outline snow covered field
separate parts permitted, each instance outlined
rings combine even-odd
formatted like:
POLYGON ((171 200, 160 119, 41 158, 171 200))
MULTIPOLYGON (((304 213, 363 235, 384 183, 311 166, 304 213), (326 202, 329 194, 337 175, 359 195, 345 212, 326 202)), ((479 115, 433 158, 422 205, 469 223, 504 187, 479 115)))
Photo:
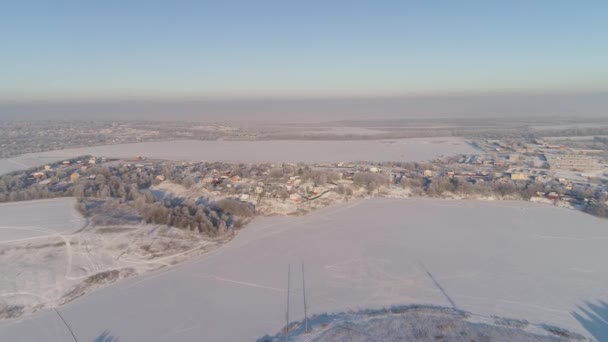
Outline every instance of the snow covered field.
POLYGON ((29 239, 60 234, 67 234, 72 233, 83 227, 85 220, 74 208, 75 202, 74 198, 62 198, 60 199, 6 203, 0 204, 0 245, 18 241, 23 242, 29 239))
MULTIPOLYGON (((246 228, 227 245, 179 265, 140 277, 128 279, 79 298, 58 309, 74 331, 79 340, 87 341, 110 336, 126 341, 246 341, 279 331, 284 323, 288 262, 292 268, 291 320, 303 318, 300 263, 305 262, 309 313, 337 312, 345 310, 415 303, 451 306, 483 316, 497 315, 556 325, 589 336, 602 336, 592 330, 598 323, 583 310, 608 299, 608 269, 605 263, 608 257, 608 228, 605 221, 576 211, 523 202, 485 202, 423 199, 378 199, 349 203, 320 210, 306 216, 261 218, 246 228)), ((0 322, 0 341, 68 341, 72 338, 53 311, 44 310, 24 319, 0 322)))
POLYGON ((152 142, 79 148, 28 154, 8 159, 0 159, 0 174, 88 154, 99 156, 123 158, 132 158, 139 155, 149 158, 175 160, 243 162, 247 163, 270 162, 348 162, 361 160, 370 161, 416 161, 427 160, 443 155, 452 155, 462 153, 476 153, 474 149, 463 140, 458 138, 418 138, 414 139, 355 141, 297 141, 293 140, 277 141, 190 141, 152 142))
POLYGON ((0 319, 24 317, 40 309, 54 307, 83 295, 101 286, 107 285, 122 278, 141 274, 167 266, 204 252, 219 245, 219 241, 211 241, 200 235, 175 228, 160 227, 148 225, 93 227, 74 209, 75 199, 67 198, 13 203, 0 205, 0 319))

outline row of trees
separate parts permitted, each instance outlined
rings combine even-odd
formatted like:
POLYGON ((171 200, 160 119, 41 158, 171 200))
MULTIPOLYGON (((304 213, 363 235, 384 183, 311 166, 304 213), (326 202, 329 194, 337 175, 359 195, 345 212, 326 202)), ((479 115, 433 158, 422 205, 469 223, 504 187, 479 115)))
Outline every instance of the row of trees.
POLYGON ((244 203, 234 199, 224 199, 217 202, 211 202, 202 198, 198 200, 187 200, 180 198, 167 198, 161 199, 157 198, 148 189, 138 193, 132 201, 123 202, 117 199, 107 198, 103 200, 83 197, 78 198, 77 208, 86 216, 94 216, 98 222, 111 222, 116 221, 116 215, 128 213, 130 208, 135 210, 141 221, 148 223, 168 225, 201 233, 211 236, 217 236, 221 235, 231 228, 241 228, 255 213, 255 208, 250 203, 244 203), (108 219, 103 216, 109 216, 113 219, 108 219))

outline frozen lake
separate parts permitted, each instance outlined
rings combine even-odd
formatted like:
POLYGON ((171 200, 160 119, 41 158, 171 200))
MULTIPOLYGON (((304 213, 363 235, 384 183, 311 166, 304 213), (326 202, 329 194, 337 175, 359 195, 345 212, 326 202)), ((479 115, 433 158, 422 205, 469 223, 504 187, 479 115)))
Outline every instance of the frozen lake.
POLYGON ((28 154, 8 159, 0 159, 0 173, 4 173, 88 154, 103 157, 132 158, 139 155, 155 159, 201 161, 218 161, 251 163, 272 162, 304 162, 311 163, 318 162, 387 161, 419 161, 428 160, 443 155, 452 155, 462 153, 473 153, 477 151, 461 139, 448 137, 449 138, 425 138, 385 140, 331 141, 298 141, 294 140, 276 141, 194 141, 190 140, 165 142, 152 142, 79 148, 28 154))
POLYGON ((0 204, 0 245, 18 240, 30 239, 31 238, 66 233, 71 233, 76 231, 84 226, 85 220, 74 208, 76 201, 72 198, 59 198, 55 199, 7 203, 0 204))
MULTIPOLYGON (((608 257, 608 229, 605 221, 576 211, 522 202, 485 202, 438 200, 401 200, 380 199, 355 202, 325 209, 302 217, 278 217, 258 219, 224 247, 175 267, 141 277, 126 280, 75 300, 59 309, 80 341, 91 341, 101 336, 113 336, 122 341, 250 341, 267 333, 275 334, 284 324, 287 280, 287 264, 291 263, 292 279, 291 318, 296 321, 303 317, 300 265, 305 262, 309 312, 317 313, 414 303, 452 306, 484 316, 497 315, 556 325, 590 336, 592 332, 581 309, 608 299, 608 269, 605 263, 608 257)), ((71 337, 57 316, 51 311, 45 310, 22 320, 0 322, 0 341, 70 341, 71 337)))

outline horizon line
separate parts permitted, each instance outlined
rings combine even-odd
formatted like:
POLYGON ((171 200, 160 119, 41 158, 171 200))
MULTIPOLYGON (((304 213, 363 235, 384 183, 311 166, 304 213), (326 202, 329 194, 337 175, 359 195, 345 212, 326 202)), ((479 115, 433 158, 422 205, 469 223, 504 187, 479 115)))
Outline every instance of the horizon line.
POLYGON ((233 95, 182 95, 160 94, 140 94, 75 96, 17 97, 5 97, 0 95, 0 104, 12 104, 59 103, 64 104, 93 103, 97 102, 103 103, 139 101, 164 102, 220 102, 273 101, 303 101, 326 100, 382 100, 416 98, 438 98, 481 97, 538 96, 570 96, 593 95, 608 95, 608 89, 590 89, 568 90, 563 89, 551 90, 523 90, 516 90, 466 91, 452 92, 430 92, 375 94, 368 93, 356 94, 329 94, 283 95, 279 94, 233 95))

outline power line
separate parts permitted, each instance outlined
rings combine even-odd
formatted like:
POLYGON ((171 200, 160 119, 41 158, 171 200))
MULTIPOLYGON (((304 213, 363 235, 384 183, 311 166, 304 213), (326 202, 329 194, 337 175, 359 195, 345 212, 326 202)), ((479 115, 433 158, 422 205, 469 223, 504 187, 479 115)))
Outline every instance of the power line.
POLYGON ((62 321, 71 334, 72 337, 75 342, 79 342, 78 341, 74 333, 71 328, 66 321, 59 312, 56 308, 53 308, 53 309, 62 321))
POLYGON ((302 276, 303 296, 304 307, 305 319, 305 333, 309 332, 308 331, 308 324, 307 309, 306 292, 305 279, 304 266, 304 262, 302 262, 302 276))
POLYGON ((290 297, 290 265, 288 264, 288 277, 287 296, 287 305, 286 316, 285 335, 285 341, 288 342, 289 328, 289 317, 290 297))

